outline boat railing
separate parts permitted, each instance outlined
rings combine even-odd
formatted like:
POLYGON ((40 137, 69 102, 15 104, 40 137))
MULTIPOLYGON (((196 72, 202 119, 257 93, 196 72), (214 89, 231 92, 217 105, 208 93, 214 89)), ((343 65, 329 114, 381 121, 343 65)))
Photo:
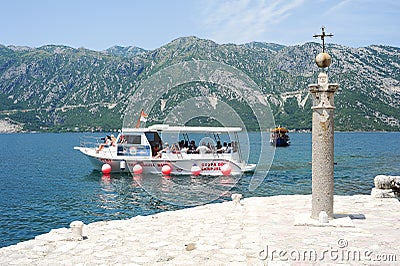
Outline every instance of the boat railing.
POLYGON ((82 136, 81 138, 80 136, 80 145, 81 147, 90 148, 95 148, 99 147, 102 143, 104 143, 105 138, 103 137, 86 136, 82 136))
POLYGON ((209 159, 213 158, 216 159, 233 159, 239 161, 240 156, 238 152, 237 151, 229 153, 222 153, 214 151, 213 152, 203 153, 190 153, 182 152, 184 153, 178 152, 177 153, 169 152, 163 153, 161 158, 167 160, 172 160, 190 158, 195 158, 200 159, 203 157, 209 159))

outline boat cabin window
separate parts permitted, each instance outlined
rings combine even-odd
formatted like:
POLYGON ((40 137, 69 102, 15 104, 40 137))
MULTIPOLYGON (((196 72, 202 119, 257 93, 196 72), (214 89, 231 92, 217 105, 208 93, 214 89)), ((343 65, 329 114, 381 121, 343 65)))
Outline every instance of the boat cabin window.
POLYGON ((125 135, 126 143, 129 144, 141 144, 141 135, 125 135))
POLYGON ((117 155, 120 156, 146 156, 144 157, 150 156, 150 146, 146 145, 146 143, 142 144, 142 136, 139 132, 139 134, 132 134, 122 135, 120 145, 117 146, 117 155))
POLYGON ((158 151, 161 149, 162 149, 162 141, 158 133, 156 132, 145 132, 145 135, 151 147, 153 157, 154 156, 156 156, 158 151))
POLYGON ((146 132, 145 134, 147 139, 152 146, 157 143, 158 144, 162 143, 161 142, 161 139, 158 133, 156 132, 146 132))

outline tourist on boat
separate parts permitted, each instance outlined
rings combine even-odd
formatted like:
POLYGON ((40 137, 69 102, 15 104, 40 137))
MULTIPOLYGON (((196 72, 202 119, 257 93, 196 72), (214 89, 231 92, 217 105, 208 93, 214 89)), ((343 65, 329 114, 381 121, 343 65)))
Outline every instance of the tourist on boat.
POLYGON ((100 153, 98 152, 102 150, 106 147, 107 148, 112 144, 111 140, 111 136, 107 135, 105 139, 104 143, 100 144, 97 150, 96 149, 96 153, 100 153))
POLYGON ((154 157, 158 155, 158 153, 160 150, 159 144, 157 142, 157 145, 156 143, 152 149, 152 156, 154 157))
POLYGON ((224 142, 222 147, 218 149, 217 148, 217 153, 225 153, 227 151, 228 147, 228 146, 227 142, 224 142))
POLYGON ((229 142, 226 150, 225 153, 232 153, 233 151, 231 142, 230 144, 229 142))
POLYGON ((212 150, 208 147, 207 147, 206 143, 202 142, 200 145, 200 146, 197 147, 196 152, 200 154, 210 153, 211 151, 212 150))
POLYGON ((115 146, 117 142, 117 141, 116 137, 112 134, 110 138, 111 140, 111 146, 115 146))
POLYGON ((238 143, 236 141, 232 141, 232 145, 231 143, 232 149, 233 154, 234 152, 238 152, 239 146, 238 148, 238 143))
POLYGON ((194 140, 191 140, 189 145, 187 153, 196 153, 197 146, 196 145, 194 140))
POLYGON ((126 144, 127 140, 126 142, 125 136, 121 134, 117 142, 118 143, 122 144, 126 144))
POLYGON ((217 141, 216 148, 217 150, 222 148, 221 141, 217 141))
POLYGON ((184 146, 180 149, 180 153, 187 153, 188 149, 188 147, 187 146, 184 146))
POLYGON ((185 141, 184 140, 180 140, 178 144, 179 144, 179 148, 180 150, 184 148, 185 144, 185 141))
POLYGON ((211 153, 215 153, 216 149, 216 145, 215 147, 214 143, 212 143, 208 142, 206 146, 208 147, 210 151, 208 152, 211 153))
POLYGON ((165 153, 169 153, 170 151, 169 145, 166 141, 165 146, 162 150, 158 151, 157 155, 153 158, 156 158, 154 159, 161 158, 162 154, 165 153))
POLYGON ((189 146, 187 141, 181 140, 179 147, 180 147, 180 153, 187 153, 189 146))
POLYGON ((171 150, 170 148, 171 153, 175 154, 180 153, 181 148, 180 150, 179 145, 180 144, 175 143, 171 145, 171 150))

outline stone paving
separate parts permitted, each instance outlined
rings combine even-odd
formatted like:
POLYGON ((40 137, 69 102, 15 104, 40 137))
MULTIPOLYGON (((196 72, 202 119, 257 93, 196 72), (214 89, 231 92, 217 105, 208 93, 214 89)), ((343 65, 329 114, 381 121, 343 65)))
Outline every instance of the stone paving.
POLYGON ((52 230, 49 234, 39 235, 35 239, 0 249, 0 265, 226 265, 400 265, 400 204, 398 199, 378 199, 367 195, 347 196, 334 196, 334 209, 335 217, 351 217, 352 227, 330 226, 295 226, 295 216, 311 214, 311 195, 294 195, 292 196, 278 196, 243 199, 239 205, 228 202, 207 205, 176 211, 165 212, 150 216, 140 216, 125 220, 98 222, 85 225, 83 229, 84 240, 78 241, 72 240, 72 231, 66 228, 52 230))

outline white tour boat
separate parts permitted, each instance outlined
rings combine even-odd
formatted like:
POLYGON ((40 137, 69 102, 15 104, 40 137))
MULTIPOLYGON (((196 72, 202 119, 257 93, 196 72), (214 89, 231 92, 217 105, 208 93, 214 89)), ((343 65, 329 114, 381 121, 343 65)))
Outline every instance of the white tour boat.
POLYGON ((107 143, 93 145, 93 141, 89 143, 83 141, 79 147, 73 147, 88 157, 96 169, 101 169, 106 164, 111 165, 111 172, 130 172, 136 174, 143 173, 181 175, 237 175, 246 172, 252 172, 256 169, 256 164, 248 164, 243 160, 240 148, 238 133, 243 130, 239 127, 191 127, 187 126, 179 127, 161 124, 150 126, 146 128, 128 128, 121 131, 113 142, 107 143), (196 143, 191 134, 198 138, 203 134, 203 138, 196 143), (225 140, 220 136, 225 135, 225 140))

